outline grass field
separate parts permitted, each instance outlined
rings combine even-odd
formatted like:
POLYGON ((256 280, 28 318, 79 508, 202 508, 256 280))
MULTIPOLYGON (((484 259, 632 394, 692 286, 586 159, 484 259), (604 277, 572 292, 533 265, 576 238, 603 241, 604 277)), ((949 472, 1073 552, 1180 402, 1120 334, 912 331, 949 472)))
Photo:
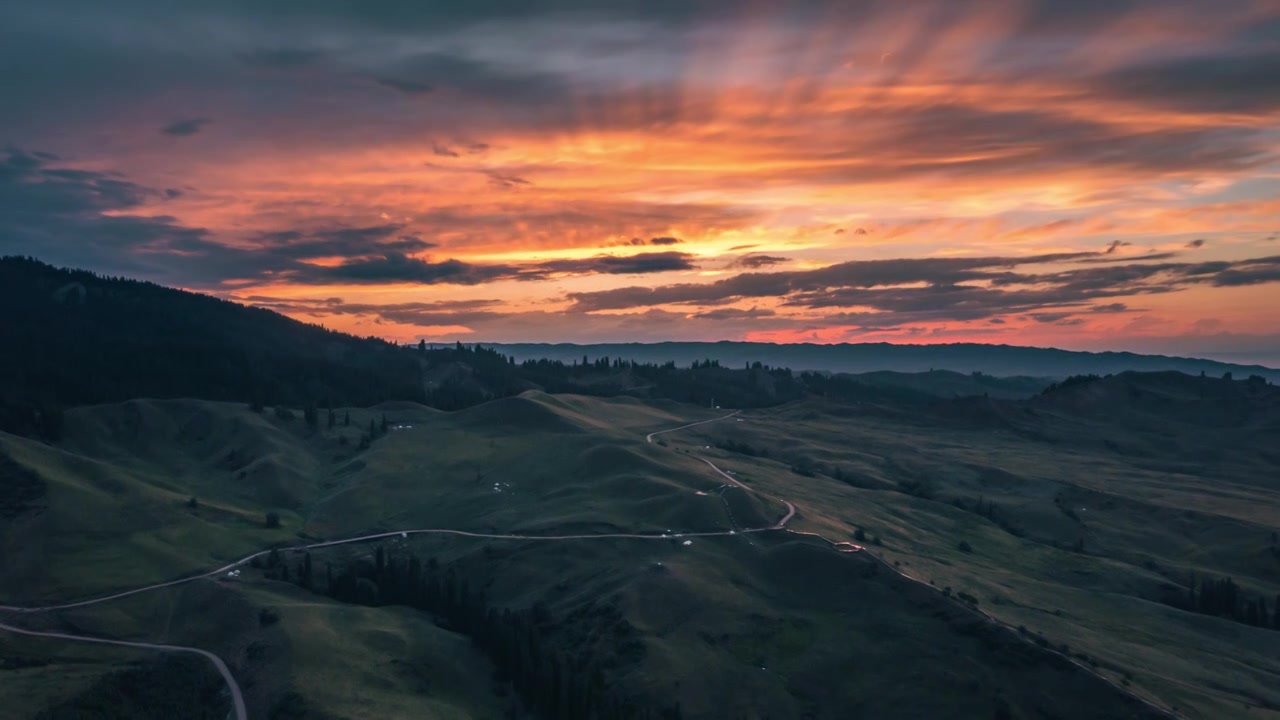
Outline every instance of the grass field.
MULTIPOLYGON (((319 428, 240 405, 190 401, 138 401, 71 411, 64 440, 54 447, 0 434, 0 450, 41 477, 45 492, 32 509, 0 519, 0 603, 75 599, 205 570, 272 544, 407 528, 440 528, 536 534, 711 531, 771 524, 785 512, 780 503, 724 485, 696 455, 707 456, 751 487, 796 503, 795 528, 849 540, 862 528, 865 545, 922 582, 971 596, 982 610, 1087 656, 1099 671, 1192 717, 1272 717, 1280 703, 1280 645, 1275 632, 1172 609, 1151 599, 1189 574, 1232 577, 1251 592, 1276 595, 1280 576, 1267 544, 1280 504, 1267 457, 1213 448, 1250 448, 1267 428, 1241 426, 1223 435, 1165 427, 1159 432, 1107 429, 1076 408, 1044 407, 1008 418, 1001 399, 911 417, 887 408, 802 402, 644 440, 648 432, 725 414, 671 403, 527 393, 450 414, 406 403, 336 411, 332 429, 322 409, 319 428), (385 417, 390 430, 362 451, 359 436, 385 417), (267 512, 279 513, 281 528, 265 527, 267 512), (978 510, 993 502, 998 521, 978 510)), ((556 648, 592 657, 627 695, 664 707, 678 701, 685 717, 998 717, 1137 717, 1141 710, 1124 696, 928 588, 901 580, 863 556, 838 554, 818 542, 781 532, 680 541, 590 540, 559 543, 417 537, 384 545, 451 564, 503 607, 549 607, 556 648)), ((408 609, 347 606, 247 570, 240 580, 206 580, 86 609, 43 616, 34 623, 112 637, 191 644, 221 653, 242 680, 256 716, 340 718, 501 718, 513 705, 485 657, 463 637, 408 609), (271 608, 279 621, 262 623, 261 609, 271 608)), ((44 657, 51 664, 0 671, 0 700, 30 711, 45 701, 36 688, 85 688, 128 655, 0 636, 0 657, 44 657)), ((369 544, 316 553, 318 563, 336 563, 374 552, 369 544)))
POLYGON ((794 526, 850 539, 858 528, 883 544, 874 550, 915 578, 973 596, 985 611, 1096 660, 1104 673, 1193 717, 1280 717, 1280 635, 1275 631, 1177 610, 1156 600, 1190 578, 1231 577, 1252 595, 1274 599, 1280 591, 1280 556, 1268 546, 1280 520, 1280 487, 1265 448, 1269 425, 1214 429, 1187 423, 1116 423, 1082 428, 1078 416, 1043 409, 1027 424, 987 427, 961 419, 892 416, 869 407, 862 413, 810 404, 748 414, 741 423, 691 428, 687 441, 716 446, 731 438, 769 455, 768 459, 710 449, 717 464, 734 469, 745 482, 791 499, 800 509, 794 526), (827 470, 806 478, 793 470, 803 458, 827 470), (996 507, 994 520, 977 509, 979 502, 996 507))

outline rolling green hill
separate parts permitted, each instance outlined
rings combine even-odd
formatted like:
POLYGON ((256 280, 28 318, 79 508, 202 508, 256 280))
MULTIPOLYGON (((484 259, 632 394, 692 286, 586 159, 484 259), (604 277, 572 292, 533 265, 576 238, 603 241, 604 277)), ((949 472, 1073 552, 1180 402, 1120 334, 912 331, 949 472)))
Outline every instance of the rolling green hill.
MULTIPOLYGON (((406 403, 337 411, 336 427, 311 430, 302 419, 234 404, 184 400, 143 401, 79 408, 67 413, 65 437, 55 446, 0 434, 4 454, 39 477, 46 490, 38 508, 13 513, 0 526, 5 558, 25 558, 0 567, 6 604, 73 599, 175 577, 219 564, 267 545, 401 528, 432 527, 534 535, 719 531, 775 522, 785 509, 772 500, 730 489, 691 452, 700 428, 662 436, 664 445, 645 443, 646 433, 717 415, 664 402, 527 393, 449 414, 406 403), (361 450, 360 435, 386 415, 389 430, 361 450), (278 512, 282 528, 264 527, 266 512, 278 512)), ((498 608, 544 612, 539 631, 548 654, 602 669, 608 692, 642 713, 679 713, 681 717, 977 717, 1142 717, 1143 708, 1085 672, 935 592, 897 577, 867 557, 834 553, 821 541, 779 532, 683 540, 593 539, 560 542, 417 536, 380 543, 392 558, 409 553, 449 568, 498 608)), ((453 631, 434 629, 430 616, 404 608, 362 608, 337 601, 282 581, 277 568, 246 568, 241 578, 199 581, 103 604, 43 615, 30 622, 111 637, 195 644, 221 652, 241 679, 255 717, 498 717, 519 704, 507 680, 453 631)), ((22 670, 22 683, 0 685, 0 700, 46 682, 88 693, 112 680, 121 660, 23 640, 20 654, 50 663, 22 670)), ((312 552, 317 574, 331 574, 352 563, 371 563, 375 544, 312 552)), ((785 483, 769 487, 776 495, 810 497, 830 481, 783 472, 785 483)), ((745 433, 764 419, 702 425, 706 432, 745 433)), ((803 528, 836 527, 815 507, 803 508, 803 528)), ((752 484, 760 471, 728 461, 752 484)), ((297 569, 302 558, 285 555, 285 565, 297 569)))
POLYGON ((704 452, 754 487, 789 497, 799 509, 795 528, 846 537, 860 534, 874 551, 923 582, 969 596, 968 603, 1075 655, 1113 679, 1168 704, 1187 717, 1280 717, 1280 629, 1274 612, 1280 603, 1280 458, 1271 448, 1280 414, 1280 390, 1264 383, 1169 374, 1130 374, 1071 383, 1022 404, 981 398, 942 402, 924 413, 888 413, 833 404, 807 403, 750 413, 742 423, 700 426, 689 431, 688 441, 712 446, 704 452), (1193 588, 1202 603, 1208 584, 1229 580, 1238 589, 1234 609, 1203 612, 1187 599, 1193 588))

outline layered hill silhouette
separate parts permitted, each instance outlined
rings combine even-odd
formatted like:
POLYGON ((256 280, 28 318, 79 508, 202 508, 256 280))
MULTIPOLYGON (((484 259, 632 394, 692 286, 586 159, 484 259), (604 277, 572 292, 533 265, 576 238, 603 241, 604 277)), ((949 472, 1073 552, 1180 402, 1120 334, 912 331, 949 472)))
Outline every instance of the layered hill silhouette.
POLYGON ((56 268, 30 258, 0 257, 0 306, 7 316, 0 328, 0 344, 15 350, 0 355, 0 430, 56 437, 64 407, 140 398, 192 398, 321 408, 405 400, 452 411, 531 390, 610 397, 623 395, 729 407, 763 407, 814 396, 843 401, 919 405, 940 398, 983 396, 1013 400, 1031 397, 1052 382, 1070 376, 1153 370, 1279 380, 1280 371, 1201 360, 1116 353, 1090 354, 1047 349, 976 345, 777 345, 753 343, 675 343, 611 345, 451 345, 407 348, 376 338, 359 338, 210 296, 77 270, 56 268))
POLYGON ((524 344, 484 343, 517 359, 542 358, 570 361, 576 357, 605 355, 643 362, 673 361, 684 366, 693 361, 716 360, 729 368, 756 361, 803 371, 846 373, 865 373, 887 370, 904 373, 944 370, 965 374, 980 372, 988 375, 1057 378, 1086 374, 1106 375, 1129 371, 1175 371, 1191 374, 1205 373, 1219 376, 1228 372, 1241 376, 1256 374, 1280 382, 1280 370, 1256 365, 1242 365, 1202 359, 1118 352, 1084 352, 1045 348, 966 343, 923 345, 876 343, 835 344, 730 342, 726 341, 599 344, 524 344))
POLYGON ((389 399, 421 399, 416 360, 394 345, 375 339, 361 339, 209 296, 126 279, 102 277, 86 271, 60 269, 28 258, 0 258, 0 305, 6 318, 0 326, 0 344, 9 350, 0 354, 0 428, 18 429, 39 424, 42 409, 53 407, 108 402, 140 397, 198 397, 204 399, 289 403, 296 406, 317 402, 366 405, 389 399))

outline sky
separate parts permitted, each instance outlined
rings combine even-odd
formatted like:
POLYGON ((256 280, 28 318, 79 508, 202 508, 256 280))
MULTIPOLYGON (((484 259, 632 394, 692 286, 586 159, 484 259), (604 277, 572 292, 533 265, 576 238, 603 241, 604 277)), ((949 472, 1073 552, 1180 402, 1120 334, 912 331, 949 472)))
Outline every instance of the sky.
POLYGON ((336 329, 400 341, 614 342, 676 340, 945 343, 974 342, 1151 352, 1280 363, 1280 0, 945 0, 838 2, 495 0, 469 2, 296 0, 173 3, 154 0, 20 0, 0 5, 0 252, 210 293, 336 329))

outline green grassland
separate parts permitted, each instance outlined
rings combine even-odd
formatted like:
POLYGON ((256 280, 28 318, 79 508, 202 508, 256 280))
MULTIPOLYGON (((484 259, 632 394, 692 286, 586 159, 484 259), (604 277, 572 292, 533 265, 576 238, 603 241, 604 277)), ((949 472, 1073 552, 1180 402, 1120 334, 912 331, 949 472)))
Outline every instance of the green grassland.
POLYGON ((1268 437, 1274 438, 1274 420, 1247 421, 1218 402, 1203 415, 1186 413, 1187 381, 1168 387, 1157 377, 1142 380, 1135 403, 1105 396, 1109 387, 1086 388, 1086 397, 1068 397, 1071 413, 1048 401, 1028 411, 975 401, 914 417, 871 406, 858 409, 809 403, 748 414, 740 423, 692 427, 685 440, 714 446, 741 443, 752 455, 715 449, 705 451, 753 487, 790 498, 800 510, 793 527, 850 539, 858 528, 882 544, 871 548, 914 578, 973 596, 984 611, 1091 658, 1105 674, 1192 717, 1280 717, 1280 633, 1176 609, 1158 602, 1165 592, 1181 592, 1189 578, 1232 577, 1248 594, 1273 600, 1280 591, 1280 554, 1273 549, 1272 533, 1280 526, 1280 485, 1268 437), (1109 417, 1083 421, 1091 403, 1109 417), (807 476, 796 473, 808 462, 822 469, 807 476), (994 506, 993 518, 978 508, 994 506))
MULTIPOLYGON (((1032 429, 937 413, 918 419, 885 409, 806 402, 691 428, 646 444, 645 433, 724 414, 666 402, 529 393, 448 414, 406 402, 335 411, 335 428, 321 409, 319 427, 240 405, 189 400, 138 401, 70 410, 63 440, 53 447, 0 433, 0 450, 40 476, 43 496, 0 518, 0 602, 18 604, 81 598, 206 570, 265 547, 405 528, 449 528, 491 533, 572 534, 714 531, 771 524, 786 511, 778 501, 730 489, 694 453, 712 458, 749 485, 798 505, 794 527, 845 539, 859 526, 882 540, 874 549, 915 577, 976 596, 982 609, 1094 657, 1104 671, 1196 718, 1239 715, 1245 704, 1275 703, 1276 633, 1176 610, 1145 599, 1182 572, 1233 576, 1252 591, 1275 593, 1263 530, 1275 526, 1276 490, 1256 474, 1267 458, 1172 459, 1110 449, 1088 433, 1098 423, 1046 407, 1032 429), (952 500, 992 499, 1023 532, 1020 537, 952 500), (386 417, 390 429, 362 450, 360 436, 386 417), (730 440, 769 452, 767 458, 719 449, 730 440), (821 470, 793 471, 803 461, 841 469, 842 481, 821 470), (901 493, 902 483, 924 484, 932 499, 901 493), (281 528, 265 528, 265 513, 279 513, 281 528), (1073 521, 1058 506, 1088 508, 1073 521), (1068 549, 1083 531, 1087 553, 1068 549)), ((549 607, 552 643, 562 652, 589 656, 606 671, 610 684, 655 708, 679 704, 686 717, 997 717, 1141 717, 1144 711, 1122 694, 927 587, 902 580, 865 556, 835 553, 822 542, 781 532, 679 541, 614 539, 550 542, 412 536, 383 546, 450 563, 500 607, 549 607)), ((89 608, 40 616, 30 626, 209 648, 226 658, 241 679, 254 717, 502 717, 514 702, 480 652, 461 636, 408 609, 347 606, 247 570, 241 579, 205 580, 89 608), (272 608, 279 621, 262 623, 263 608, 272 608)), ((0 702, 30 710, 41 702, 30 687, 86 687, 126 655, 0 635, 0 656, 46 657, 51 664, 21 669, 22 682, 0 682, 0 702)), ((316 552, 320 566, 369 555, 372 545, 316 552)), ((1132 448, 1182 439, 1107 433, 1108 441, 1132 448)))

